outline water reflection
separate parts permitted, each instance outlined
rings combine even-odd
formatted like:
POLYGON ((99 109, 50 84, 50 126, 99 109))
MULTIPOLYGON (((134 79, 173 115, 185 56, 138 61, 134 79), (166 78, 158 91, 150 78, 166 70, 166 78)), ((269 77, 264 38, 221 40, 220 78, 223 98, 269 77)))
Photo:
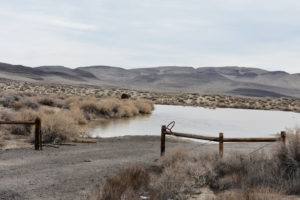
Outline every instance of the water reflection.
POLYGON ((107 130, 111 129, 112 126, 122 126, 130 124, 133 120, 137 120, 138 121, 144 119, 150 118, 151 116, 151 114, 147 114, 147 115, 138 116, 130 118, 114 119, 104 119, 91 121, 89 124, 89 128, 92 130, 95 129, 99 129, 101 126, 101 130, 107 130))

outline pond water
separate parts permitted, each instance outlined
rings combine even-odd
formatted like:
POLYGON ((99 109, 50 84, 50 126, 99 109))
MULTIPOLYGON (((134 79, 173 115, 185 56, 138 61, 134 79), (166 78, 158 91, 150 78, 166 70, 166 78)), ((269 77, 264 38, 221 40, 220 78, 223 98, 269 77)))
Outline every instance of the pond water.
POLYGON ((277 111, 249 110, 240 109, 218 108, 214 110, 200 107, 190 107, 167 105, 155 105, 155 109, 151 115, 143 116, 127 119, 121 119, 94 121, 90 127, 90 132, 93 137, 112 137, 128 135, 160 135, 161 126, 166 125, 172 121, 176 122, 176 126, 172 129, 173 131, 211 136, 218 136, 220 132, 224 132, 224 137, 271 137, 275 134, 290 128, 300 127, 300 113, 277 111))

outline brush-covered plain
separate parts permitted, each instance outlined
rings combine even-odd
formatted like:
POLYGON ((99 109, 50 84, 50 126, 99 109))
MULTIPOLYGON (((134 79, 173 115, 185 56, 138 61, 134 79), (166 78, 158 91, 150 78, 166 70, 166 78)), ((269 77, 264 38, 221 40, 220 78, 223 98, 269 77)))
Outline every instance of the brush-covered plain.
POLYGON ((264 97, 235 96, 229 95, 210 94, 190 93, 167 93, 169 92, 162 93, 150 91, 143 91, 115 88, 104 88, 88 86, 82 86, 47 83, 39 83, 3 80, 0 81, 1 90, 3 91, 26 92, 38 94, 55 94, 67 96, 80 96, 103 97, 119 97, 124 93, 131 95, 133 97, 147 99, 152 101, 156 104, 193 106, 199 106, 213 109, 218 108, 235 108, 246 109, 269 110, 276 110, 287 111, 300 112, 300 99, 283 97, 282 98, 264 97))

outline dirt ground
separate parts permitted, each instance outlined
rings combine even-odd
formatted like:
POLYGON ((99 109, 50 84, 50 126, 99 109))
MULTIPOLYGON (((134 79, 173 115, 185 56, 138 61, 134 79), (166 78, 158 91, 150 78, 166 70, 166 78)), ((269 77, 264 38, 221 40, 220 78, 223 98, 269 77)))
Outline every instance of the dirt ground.
MULTIPOLYGON (((150 166, 155 166, 155 160, 160 156, 160 137, 156 136, 124 136, 126 137, 99 139, 97 143, 87 144, 76 144, 76 146, 61 146, 58 148, 46 147, 41 151, 34 151, 33 147, 17 148, 4 150, 0 150, 0 199, 31 199, 45 199, 49 200, 54 199, 72 200, 79 199, 87 199, 88 195, 96 184, 102 184, 107 177, 112 175, 122 168, 130 165, 137 164, 150 166)), ((214 144, 203 144, 189 141, 167 138, 166 147, 167 150, 174 146, 181 145, 193 151, 206 151, 204 152, 218 151, 218 145, 214 144)), ((225 144, 224 155, 228 155, 230 151, 240 150, 246 152, 250 152, 264 145, 263 143, 241 144, 225 144)))

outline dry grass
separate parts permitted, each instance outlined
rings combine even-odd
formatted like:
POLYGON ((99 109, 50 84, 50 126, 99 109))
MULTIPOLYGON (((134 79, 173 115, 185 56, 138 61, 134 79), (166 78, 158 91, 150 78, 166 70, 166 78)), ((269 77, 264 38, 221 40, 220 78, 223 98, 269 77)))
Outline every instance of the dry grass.
POLYGON ((139 99, 137 100, 122 100, 115 98, 107 98, 101 99, 91 98, 93 99, 89 99, 81 101, 80 100, 79 106, 80 108, 83 112, 86 119, 91 120, 89 119, 106 118, 116 118, 131 117, 135 116, 139 114, 149 114, 151 113, 153 109, 153 105, 151 102, 139 99))
MULTIPOLYGON (((36 115, 34 111, 25 109, 18 111, 20 112, 13 111, 9 109, 2 109, 1 113, 0 114, 0 120, 9 121, 33 121, 36 117, 36 115)), ((27 136, 31 134, 32 126, 30 125, 1 125, 0 130, 5 133, 10 133, 14 135, 27 135, 27 136)))
MULTIPOLYGON (((131 99, 123 100, 115 98, 75 97, 77 96, 66 97, 59 95, 37 95, 33 93, 2 92, 0 95, 0 119, 7 121, 34 121, 38 115, 42 120, 42 125, 43 143, 58 143, 67 141, 71 141, 87 133, 78 125, 88 124, 88 120, 103 118, 115 118, 132 117, 141 114, 150 114, 153 109, 153 105, 150 101, 139 99, 131 99)), ((0 131, 4 134, 9 134, 28 136, 31 134, 32 126, 28 125, 5 125, 0 127, 0 131)))
POLYGON ((78 106, 74 105, 73 104, 70 108, 70 111, 72 116, 74 120, 75 121, 80 125, 84 125, 88 123, 87 119, 84 117, 84 113, 83 112, 78 106))
MULTIPOLYGON (((144 190, 140 190, 136 193, 131 194, 131 196, 137 195, 146 194, 148 198, 154 200, 177 199, 191 199, 194 197, 205 199, 236 199, 254 200, 258 199, 265 200, 270 199, 274 200, 279 199, 295 199, 291 195, 300 195, 300 130, 296 130, 288 133, 288 143, 286 148, 281 146, 279 142, 276 150, 271 154, 265 154, 261 153, 254 155, 250 155, 234 153, 229 157, 223 160, 219 159, 218 155, 189 152, 182 147, 178 147, 174 149, 169 149, 165 156, 160 158, 156 164, 159 170, 152 170, 150 174, 150 181, 148 185, 143 185, 144 190), (214 195, 207 197, 199 191, 204 188, 209 188, 214 195)), ((107 180, 105 185, 109 185, 109 191, 115 191, 124 184, 122 179, 118 179, 119 175, 107 180), (111 185, 111 179, 115 181, 111 185)), ((132 187, 130 182, 126 182, 126 188, 132 187)), ((96 199, 109 199, 99 195, 96 199)), ((103 192, 107 191, 106 187, 99 188, 103 192)), ((125 193, 119 192, 117 197, 121 197, 125 193)))
POLYGON ((278 191, 273 191, 269 189, 264 189, 256 188, 254 189, 247 189, 241 192, 227 191, 223 193, 216 196, 215 199, 218 200, 278 200, 287 199, 291 200, 295 198, 291 197, 285 197, 281 195, 278 191))
POLYGON ((40 98, 37 99, 39 100, 37 100, 40 105, 43 105, 51 107, 64 108, 68 108, 68 106, 61 97, 60 97, 56 95, 51 95, 49 96, 44 96, 40 98))
POLYGON ((138 99, 137 99, 134 103, 137 108, 139 111, 139 113, 144 114, 150 114, 154 108, 154 106, 152 102, 148 100, 138 99))
POLYGON ((32 109, 37 110, 40 106, 36 97, 25 97, 21 99, 18 101, 10 103, 12 104, 8 107, 11 107, 15 109, 15 110, 28 109, 32 109))
POLYGON ((79 127, 77 122, 76 122, 72 116, 72 113, 68 111, 60 111, 52 113, 48 111, 48 112, 49 113, 45 112, 40 113, 41 118, 43 123, 42 126, 43 143, 59 143, 67 141, 71 141, 77 138, 82 134, 79 127))
POLYGON ((98 192, 93 198, 95 199, 112 200, 139 200, 140 198, 141 192, 145 190, 145 189, 149 183, 150 179, 150 175, 149 174, 143 167, 136 166, 132 166, 126 169, 123 169, 116 175, 107 179, 105 184, 98 192))

